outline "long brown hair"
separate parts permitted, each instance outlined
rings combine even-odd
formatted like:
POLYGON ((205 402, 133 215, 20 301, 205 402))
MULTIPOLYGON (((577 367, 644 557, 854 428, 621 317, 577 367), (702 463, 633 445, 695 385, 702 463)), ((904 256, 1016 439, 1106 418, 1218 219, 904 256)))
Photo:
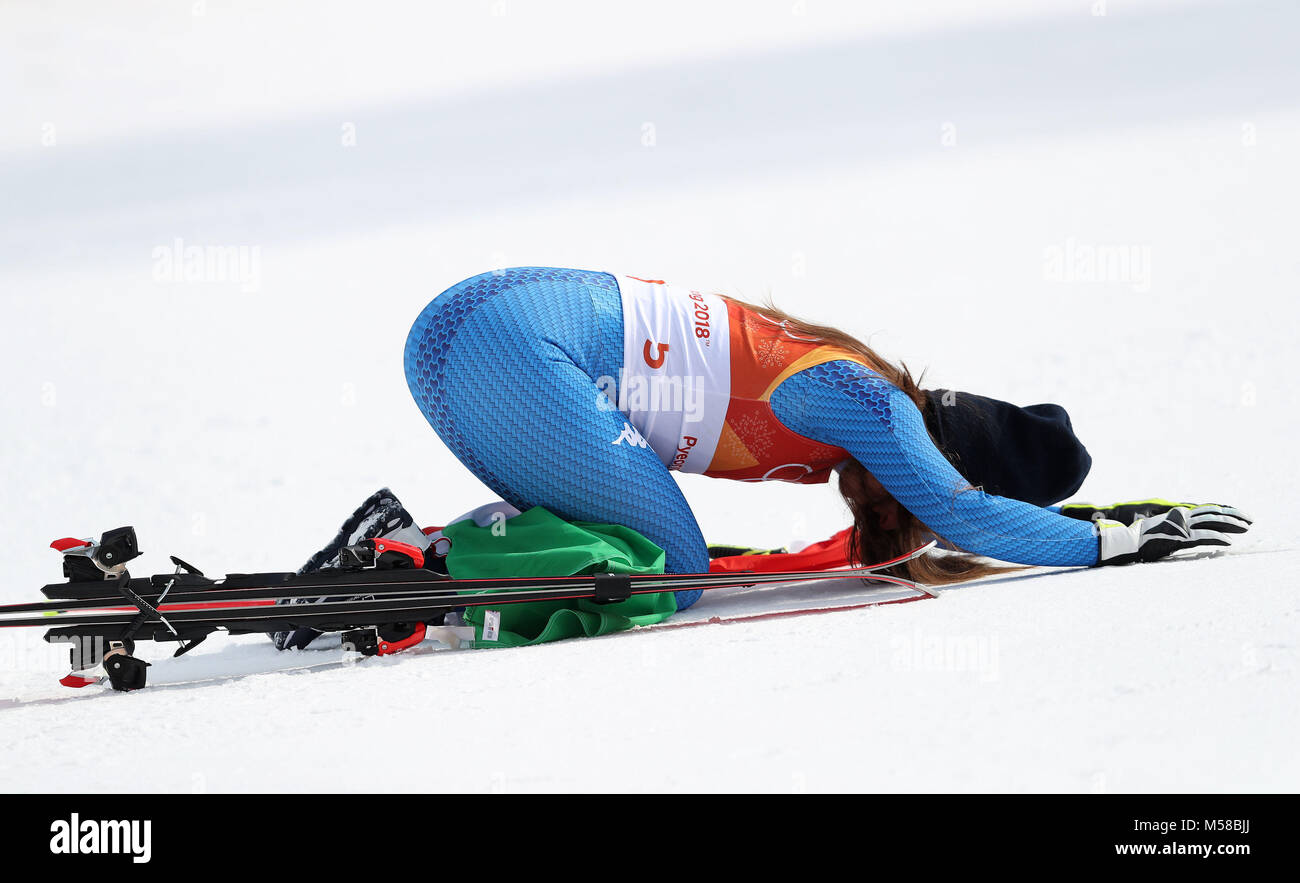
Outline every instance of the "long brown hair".
MULTIPOLYGON (((852 460, 840 471, 839 489, 853 517, 850 547, 855 562, 863 564, 890 560, 922 545, 935 535, 919 519, 891 496, 858 461, 852 460)), ((780 324, 790 333, 818 340, 854 353, 887 382, 904 392, 924 415, 933 406, 905 364, 893 365, 856 338, 837 328, 801 320, 777 308, 769 300, 764 306, 736 302, 780 324)), ((892 569, 900 575, 926 585, 944 585, 1020 569, 1014 566, 992 564, 977 556, 959 550, 955 552, 930 553, 892 569)))

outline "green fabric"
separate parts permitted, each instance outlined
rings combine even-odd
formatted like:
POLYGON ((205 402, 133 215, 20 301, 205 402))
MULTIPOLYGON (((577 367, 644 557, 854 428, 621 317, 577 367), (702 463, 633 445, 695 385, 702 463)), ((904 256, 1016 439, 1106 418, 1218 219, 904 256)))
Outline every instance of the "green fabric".
MULTIPOLYGON (((542 507, 536 507, 483 529, 468 520, 447 526, 442 533, 452 541, 446 561, 450 575, 457 579, 562 576, 608 572, 635 574, 664 572, 664 550, 631 529, 616 525, 567 522, 542 507)), ((533 602, 501 605, 498 640, 488 641, 483 638, 484 620, 491 606, 467 607, 464 621, 475 628, 475 647, 512 647, 583 636, 592 637, 665 620, 677 610, 672 592, 634 596, 626 601, 601 605, 586 600, 533 602)))

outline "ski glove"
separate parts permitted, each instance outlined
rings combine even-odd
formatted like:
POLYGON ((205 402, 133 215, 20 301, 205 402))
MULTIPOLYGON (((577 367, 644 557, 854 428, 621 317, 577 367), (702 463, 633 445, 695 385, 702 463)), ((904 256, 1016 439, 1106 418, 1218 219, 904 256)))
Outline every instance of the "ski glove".
POLYGON ((1131 526, 1136 520, 1154 515, 1163 514, 1175 508, 1194 509, 1203 506, 1216 505, 1226 513, 1242 519, 1249 524, 1251 520, 1237 509, 1219 504, 1177 502, 1156 498, 1145 500, 1119 503, 1115 503, 1105 507, 1100 507, 1090 503, 1071 503, 1063 504, 1059 507, 1061 514, 1086 521, 1112 520, 1131 526))
POLYGON ((1229 546, 1232 535, 1246 532, 1253 522, 1236 508, 1216 505, 1203 505, 1195 507, 1174 506, 1162 513, 1135 519, 1131 525, 1105 518, 1096 520, 1100 544, 1098 565, 1119 564, 1153 561, 1183 550, 1199 546, 1229 546))

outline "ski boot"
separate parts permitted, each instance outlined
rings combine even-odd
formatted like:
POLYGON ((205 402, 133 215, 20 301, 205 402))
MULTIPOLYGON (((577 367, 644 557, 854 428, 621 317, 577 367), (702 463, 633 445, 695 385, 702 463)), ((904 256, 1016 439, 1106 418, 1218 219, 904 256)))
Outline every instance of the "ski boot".
MULTIPOLYGON (((442 560, 430 549, 430 541, 389 488, 382 488, 365 500, 344 523, 332 541, 312 556, 296 573, 305 574, 336 569, 358 569, 415 566, 446 573, 442 560)), ((296 629, 268 633, 278 650, 305 649, 323 632, 307 625, 296 629)), ((338 599, 294 600, 287 603, 316 603, 321 600, 342 600, 338 599)), ((407 646, 406 641, 414 638, 415 630, 396 643, 407 646)))

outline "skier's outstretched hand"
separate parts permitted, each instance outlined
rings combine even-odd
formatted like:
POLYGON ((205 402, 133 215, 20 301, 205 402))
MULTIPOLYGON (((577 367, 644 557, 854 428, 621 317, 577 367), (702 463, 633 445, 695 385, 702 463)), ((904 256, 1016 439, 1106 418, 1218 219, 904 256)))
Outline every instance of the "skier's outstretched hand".
POLYGON ((1186 549, 1202 546, 1229 546, 1233 536, 1247 531, 1253 521, 1237 508, 1208 504, 1196 506, 1172 506, 1162 513, 1134 519, 1131 524, 1104 518, 1096 520, 1100 539, 1099 565, 1120 564, 1157 560, 1186 549))
POLYGON ((1166 513, 1175 508, 1194 509, 1209 506, 1217 506, 1225 513, 1241 519, 1249 524, 1251 519, 1240 511, 1232 507, 1218 504, 1178 502, 1157 498, 1143 500, 1110 504, 1109 506, 1100 506, 1090 503, 1067 503, 1060 506, 1061 513, 1067 516, 1087 521, 1111 520, 1130 526, 1137 520, 1151 516, 1166 513))

